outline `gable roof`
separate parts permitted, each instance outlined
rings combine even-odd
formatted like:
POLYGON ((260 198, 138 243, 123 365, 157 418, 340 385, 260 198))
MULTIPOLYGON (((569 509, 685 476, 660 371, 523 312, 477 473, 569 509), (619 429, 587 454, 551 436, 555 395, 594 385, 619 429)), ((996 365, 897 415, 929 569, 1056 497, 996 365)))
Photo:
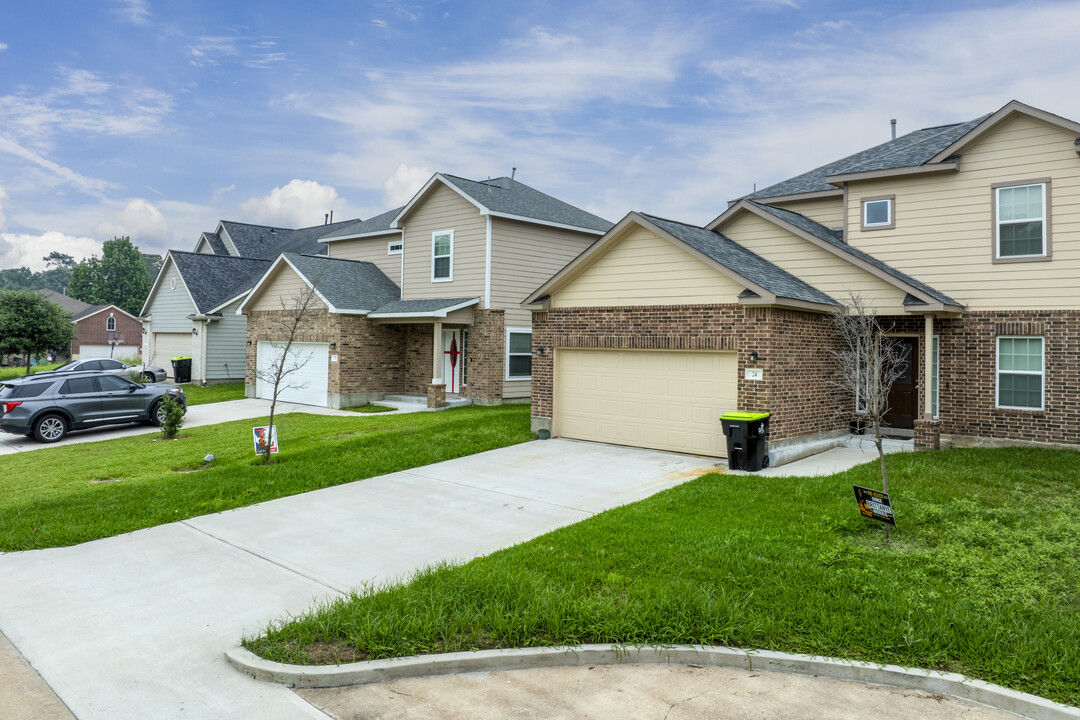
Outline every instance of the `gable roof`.
POLYGON ((524 304, 536 302, 549 295, 552 290, 574 275, 584 262, 619 235, 630 224, 636 224, 686 247, 689 253, 747 288, 746 292, 739 295, 740 300, 748 304, 771 303, 780 300, 803 307, 808 305, 818 309, 839 305, 835 299, 728 238, 712 230, 643 213, 631 212, 611 230, 525 299, 524 304))
POLYGON ((60 306, 63 310, 71 315, 74 320, 105 307, 104 305, 92 305, 60 293, 50 289, 40 289, 35 292, 45 297, 48 300, 60 306))
POLYGON ((801 231, 804 237, 808 235, 819 241, 818 245, 878 276, 902 290, 916 295, 915 302, 905 302, 905 305, 914 307, 920 304, 927 304, 928 299, 948 306, 963 307, 958 301, 928 285, 896 269, 866 252, 844 243, 838 235, 840 231, 829 228, 801 214, 782 208, 754 201, 744 200, 736 204, 709 226, 715 228, 745 210, 758 210, 757 215, 771 219, 790 230, 801 231))
MULTIPOLYGON (((192 300, 198 313, 202 315, 216 314, 222 306, 235 299, 251 288, 268 268, 271 261, 267 260, 174 251, 169 251, 168 256, 175 265, 192 300)), ((154 294, 153 289, 146 303, 154 294)))
POLYGON ((397 300, 389 302, 370 313, 368 317, 379 318, 428 317, 432 318, 445 317, 450 312, 479 304, 479 297, 470 298, 447 298, 431 299, 397 300))
POLYGON ((325 253, 325 247, 318 242, 320 237, 326 234, 355 223, 356 219, 336 223, 313 226, 308 228, 294 229, 258 225, 222 220, 219 225, 224 229, 240 257, 271 260, 284 252, 318 254, 325 253))
POLYGON ((401 229, 391 226, 394 220, 404 207, 399 207, 362 221, 353 221, 338 229, 330 231, 320 237, 318 242, 325 242, 386 234, 401 234, 401 229))
POLYGON ((563 228, 602 236, 613 226, 610 222, 508 177, 503 177, 482 181, 475 181, 443 173, 436 173, 400 212, 394 220, 392 227, 399 227, 406 217, 422 200, 437 182, 450 188, 478 208, 481 214, 563 228))
POLYGON ((282 264, 286 264, 304 280, 309 287, 314 286, 316 295, 324 302, 332 313, 349 313, 366 314, 388 303, 400 299, 400 288, 375 265, 371 262, 330 258, 326 256, 294 253, 283 253, 266 269, 236 311, 240 314, 271 276, 274 270, 282 264))
POLYGON ((230 254, 219 234, 215 233, 205 232, 200 235, 200 240, 196 245, 196 251, 204 239, 214 254, 219 255, 228 255, 230 254))

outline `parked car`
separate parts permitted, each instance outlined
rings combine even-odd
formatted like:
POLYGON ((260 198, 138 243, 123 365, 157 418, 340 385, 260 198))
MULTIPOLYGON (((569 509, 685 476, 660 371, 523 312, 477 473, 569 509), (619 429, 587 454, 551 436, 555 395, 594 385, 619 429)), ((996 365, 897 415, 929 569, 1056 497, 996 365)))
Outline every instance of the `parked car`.
POLYGON ((47 372, 51 373, 60 372, 93 371, 101 371, 127 378, 131 372, 135 372, 146 382, 154 383, 165 380, 167 375, 166 368, 144 364, 131 364, 109 358, 91 358, 82 360, 74 360, 47 372))
POLYGON ((58 442, 70 431, 117 423, 148 422, 160 425, 164 421, 163 400, 168 395, 174 397, 186 411, 186 398, 179 386, 159 384, 142 384, 105 372, 86 372, 43 373, 0 382, 0 431, 31 436, 44 443, 58 442))

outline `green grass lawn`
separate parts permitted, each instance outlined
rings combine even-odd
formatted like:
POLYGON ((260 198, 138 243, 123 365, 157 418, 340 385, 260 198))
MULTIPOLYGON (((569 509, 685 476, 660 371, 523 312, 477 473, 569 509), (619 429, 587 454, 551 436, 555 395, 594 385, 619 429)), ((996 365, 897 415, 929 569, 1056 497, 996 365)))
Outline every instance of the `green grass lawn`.
POLYGON ((281 450, 268 469, 254 456, 251 427, 267 422, 262 418, 180 430, 180 438, 164 442, 157 433, 0 456, 0 552, 64 546, 424 465, 530 440, 529 407, 522 404, 496 407, 463 407, 438 412, 369 417, 324 416, 296 413, 275 417, 281 450), (202 459, 211 452, 217 458, 207 466, 202 459))
POLYGON ((272 625, 262 636, 243 639, 245 646, 264 657, 284 662, 327 662, 491 648, 588 644, 714 644, 794 652, 952 671, 1080 706, 1080 456, 1076 452, 1013 448, 957 450, 889 456, 891 494, 899 525, 887 547, 881 526, 858 515, 851 485, 881 486, 875 463, 823 478, 780 478, 710 474, 667 491, 460 566, 429 568, 407 581, 372 589, 272 625))
POLYGON ((187 383, 180 385, 186 397, 188 406, 232 400, 244 399, 245 384, 241 382, 234 383, 212 384, 204 387, 193 383, 187 383))
MULTIPOLYGON (((17 367, 6 367, 0 368, 0 382, 26 376, 26 366, 19 366, 17 367)), ((44 364, 30 367, 30 374, 54 369, 58 367, 63 363, 44 364)))
POLYGON ((395 411, 395 408, 391 407, 369 403, 364 405, 342 408, 345 410, 366 414, 370 414, 395 411))

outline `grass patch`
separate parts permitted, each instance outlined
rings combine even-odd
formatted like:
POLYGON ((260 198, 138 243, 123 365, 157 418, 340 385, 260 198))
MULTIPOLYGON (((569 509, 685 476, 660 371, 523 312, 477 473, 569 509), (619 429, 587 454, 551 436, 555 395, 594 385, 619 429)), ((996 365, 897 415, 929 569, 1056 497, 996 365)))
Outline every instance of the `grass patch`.
POLYGON ((284 662, 333 662, 335 657, 378 658, 479 649, 595 643, 620 645, 715 644, 803 653, 953 671, 1080 706, 1080 457, 1075 452, 1013 448, 958 450, 890 456, 890 489, 900 528, 887 548, 881 526, 858 515, 850 486, 879 484, 876 462, 823 478, 777 478, 710 474, 670 490, 457 567, 440 566, 423 570, 407 581, 373 588, 270 626, 262 636, 244 638, 244 646, 264 657, 284 662))
POLYGON ((267 417, 186 429, 176 440, 160 441, 157 435, 144 435, 0 456, 0 552, 65 546, 446 460, 530 440, 528 406, 506 405, 498 407, 461 407, 434 413, 414 413, 374 418, 288 414, 275 417, 282 451, 267 468, 254 455, 250 428, 267 421, 267 417), (204 467, 203 457, 213 452, 217 459, 204 467))
POLYGON ((205 386, 189 383, 180 385, 187 399, 188 406, 234 400, 245 399, 245 386, 244 382, 213 384, 205 386))
POLYGON ((364 405, 342 408, 345 410, 360 413, 370 414, 375 413, 390 412, 395 410, 397 408, 369 403, 364 405))
MULTIPOLYGON (((0 368, 0 382, 26 376, 26 370, 25 366, 20 366, 16 367, 6 367, 0 368)), ((52 370, 58 367, 63 363, 44 364, 30 367, 30 374, 34 374, 40 372, 52 370)))

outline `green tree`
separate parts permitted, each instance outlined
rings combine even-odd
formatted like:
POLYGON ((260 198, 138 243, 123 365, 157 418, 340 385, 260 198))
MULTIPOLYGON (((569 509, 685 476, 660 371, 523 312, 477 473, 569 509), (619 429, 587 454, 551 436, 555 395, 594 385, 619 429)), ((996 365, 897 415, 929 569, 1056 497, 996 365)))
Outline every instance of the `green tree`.
POLYGON ((43 258, 48 269, 34 274, 35 287, 30 289, 50 289, 60 293, 65 292, 69 283, 72 271, 76 264, 73 257, 53 250, 48 256, 43 258))
POLYGON ((143 255, 131 242, 129 236, 106 241, 103 245, 103 251, 100 260, 95 256, 83 261, 73 269, 69 289, 69 295, 85 302, 98 305, 113 304, 132 314, 138 314, 149 293, 151 285, 143 255))
POLYGON ((26 371, 29 375, 31 357, 44 355, 48 351, 67 351, 73 339, 73 328, 70 316, 58 305, 49 301, 39 294, 29 291, 6 291, 0 291, 0 354, 24 354, 26 359, 26 371))
POLYGON ((163 256, 155 254, 141 253, 146 267, 148 278, 152 286, 163 264, 163 256))
POLYGON ((34 274, 28 267, 19 267, 0 270, 0 290, 28 290, 37 289, 34 285, 34 274))

